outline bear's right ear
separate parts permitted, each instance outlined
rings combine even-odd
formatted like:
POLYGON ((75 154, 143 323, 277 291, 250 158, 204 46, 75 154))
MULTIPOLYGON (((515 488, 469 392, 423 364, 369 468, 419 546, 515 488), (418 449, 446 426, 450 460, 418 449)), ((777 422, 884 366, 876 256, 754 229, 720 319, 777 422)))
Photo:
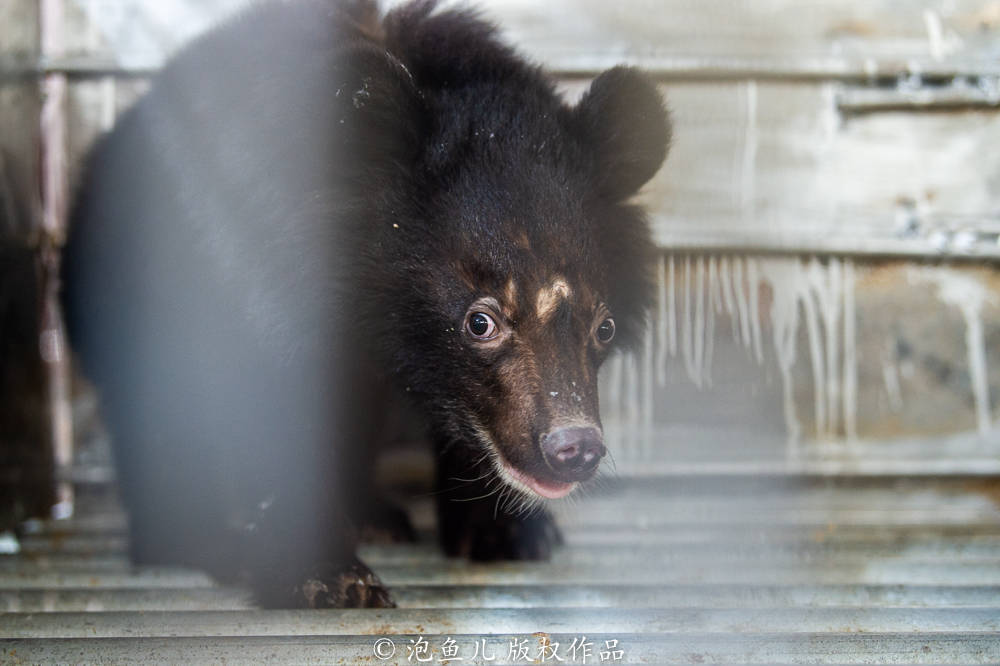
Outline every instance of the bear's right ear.
POLYGON ((584 139, 596 154, 594 179, 601 194, 615 200, 621 200, 633 194, 656 173, 666 157, 671 137, 671 128, 668 115, 662 99, 654 83, 636 69, 627 67, 616 67, 604 72, 596 78, 573 112, 584 139))

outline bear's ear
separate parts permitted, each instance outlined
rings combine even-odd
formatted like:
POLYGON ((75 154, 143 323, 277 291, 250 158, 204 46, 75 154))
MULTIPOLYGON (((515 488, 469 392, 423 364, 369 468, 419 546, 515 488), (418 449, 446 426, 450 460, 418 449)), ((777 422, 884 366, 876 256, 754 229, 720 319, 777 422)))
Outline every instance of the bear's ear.
POLYGON ((656 173, 666 157, 671 137, 671 128, 668 115, 661 97, 653 82, 636 69, 620 66, 606 71, 596 78, 573 112, 580 131, 596 157, 594 177, 600 193, 618 201, 632 195, 656 173))
POLYGON ((400 61, 383 49, 365 43, 345 51, 334 84, 334 122, 339 124, 338 132, 339 140, 355 159, 362 159, 367 167, 376 168, 395 162, 406 162, 417 152, 426 133, 429 117, 425 102, 408 70, 400 61))

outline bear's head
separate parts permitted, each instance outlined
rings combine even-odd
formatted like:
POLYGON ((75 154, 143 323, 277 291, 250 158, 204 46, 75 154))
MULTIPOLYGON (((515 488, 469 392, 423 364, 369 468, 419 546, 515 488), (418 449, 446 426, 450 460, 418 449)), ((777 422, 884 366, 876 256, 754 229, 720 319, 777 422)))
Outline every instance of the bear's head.
POLYGON ((430 416, 432 432, 445 446, 468 448, 468 476, 491 475, 529 498, 559 498, 593 475, 606 452, 599 410, 597 371, 610 354, 639 340, 652 290, 651 267, 654 251, 645 215, 630 199, 657 171, 667 154, 671 126, 659 92, 651 81, 634 69, 619 66, 598 76, 575 107, 564 102, 547 79, 485 33, 475 44, 453 44, 450 20, 474 20, 463 14, 443 14, 408 22, 404 31, 388 21, 393 86, 407 80, 413 89, 405 105, 395 101, 387 114, 405 106, 409 120, 397 153, 375 177, 394 180, 379 199, 367 281, 378 322, 373 333, 394 373, 430 416))

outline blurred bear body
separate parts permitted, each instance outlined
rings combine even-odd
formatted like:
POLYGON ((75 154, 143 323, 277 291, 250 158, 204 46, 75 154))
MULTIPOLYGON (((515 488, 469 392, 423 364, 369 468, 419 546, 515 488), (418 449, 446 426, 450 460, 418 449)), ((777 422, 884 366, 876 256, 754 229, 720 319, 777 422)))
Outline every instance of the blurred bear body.
POLYGON ((75 207, 64 264, 64 300, 71 339, 102 396, 131 521, 132 556, 139 563, 190 563, 222 576, 248 570, 261 602, 269 606, 388 605, 389 595, 354 556, 356 528, 374 513, 368 489, 373 441, 400 396, 419 413, 437 452, 441 541, 448 553, 481 559, 545 557, 559 536, 546 513, 518 510, 568 492, 592 475, 604 453, 596 389, 597 368, 613 347, 636 340, 649 296, 650 238, 642 212, 626 200, 656 171, 665 156, 670 128, 653 84, 632 70, 617 68, 598 77, 577 107, 565 105, 545 76, 499 42, 492 27, 471 13, 414 1, 380 17, 371 2, 312 1, 255 7, 181 51, 154 79, 151 89, 92 150, 75 207))

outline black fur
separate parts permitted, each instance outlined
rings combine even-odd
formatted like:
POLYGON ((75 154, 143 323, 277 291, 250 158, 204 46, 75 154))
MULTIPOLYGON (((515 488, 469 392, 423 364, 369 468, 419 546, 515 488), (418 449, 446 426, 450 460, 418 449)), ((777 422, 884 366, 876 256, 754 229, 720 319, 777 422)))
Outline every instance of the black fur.
MULTIPOLYGON (((65 305, 71 333, 87 373, 99 384, 113 432, 125 498, 132 513, 133 558, 141 562, 179 562, 208 567, 219 576, 247 569, 266 605, 387 605, 390 599, 354 556, 356 524, 370 510, 365 492, 372 448, 393 395, 406 394, 423 417, 439 453, 442 488, 454 485, 450 478, 481 475, 483 448, 471 423, 509 393, 497 370, 513 353, 509 348, 485 354, 462 333, 466 310, 477 297, 500 289, 513 276, 531 281, 557 270, 606 301, 624 341, 636 340, 649 296, 650 236, 641 211, 624 201, 655 172, 665 155, 670 132, 659 95, 642 75, 622 67, 603 74, 575 109, 562 103, 546 76, 498 41, 494 28, 469 11, 439 9, 432 0, 417 0, 378 20, 371 2, 310 1, 254 8, 181 52, 155 80, 151 90, 93 150, 76 205, 65 263, 65 305)), ((482 558, 545 556, 558 535, 545 513, 527 518, 496 513, 494 499, 460 504, 446 491, 441 499, 442 541, 450 552, 482 558)), ((488 489, 482 479, 460 490, 467 498, 488 489)), ((500 454, 513 462, 530 455, 511 449, 500 454)), ((604 351, 586 355, 595 372, 604 351)), ((587 344, 589 317, 575 336, 587 344)))

